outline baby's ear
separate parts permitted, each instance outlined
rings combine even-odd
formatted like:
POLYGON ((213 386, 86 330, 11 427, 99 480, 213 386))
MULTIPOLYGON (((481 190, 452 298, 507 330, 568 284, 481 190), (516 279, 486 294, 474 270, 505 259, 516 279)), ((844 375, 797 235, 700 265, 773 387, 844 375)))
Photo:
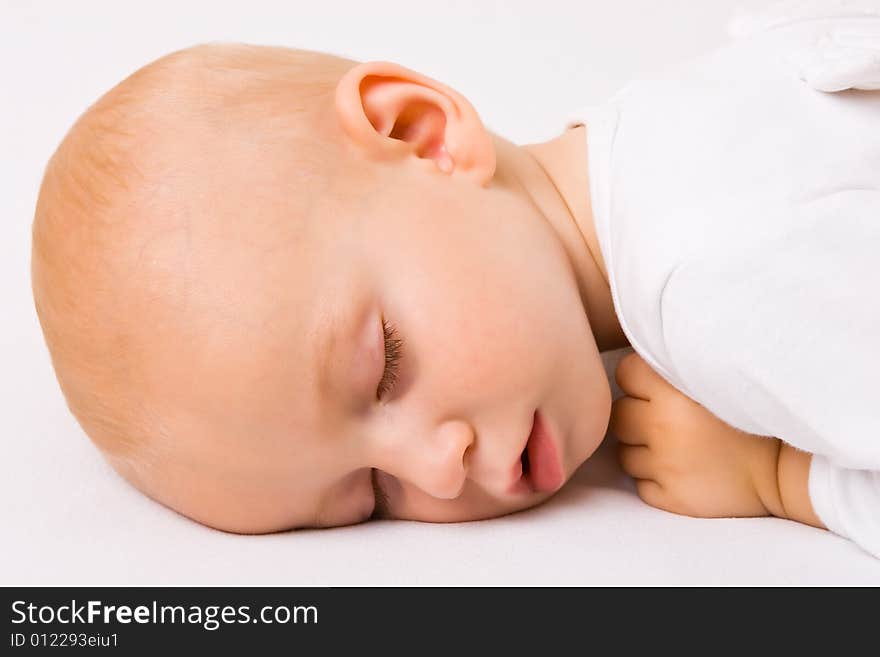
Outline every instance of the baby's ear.
POLYGON ((486 185, 494 175, 496 158, 493 142, 472 105, 458 92, 432 79, 393 63, 380 61, 363 63, 349 70, 337 84, 335 99, 336 111, 347 136, 367 157, 377 160, 401 159, 414 156, 422 160, 431 162, 442 172, 463 174, 482 186, 486 185))

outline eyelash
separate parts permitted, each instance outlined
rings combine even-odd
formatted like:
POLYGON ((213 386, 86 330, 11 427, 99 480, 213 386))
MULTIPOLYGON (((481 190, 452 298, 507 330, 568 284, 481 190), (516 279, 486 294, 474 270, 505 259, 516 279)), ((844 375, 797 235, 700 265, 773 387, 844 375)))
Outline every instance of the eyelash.
POLYGON ((397 381, 398 375, 398 367, 403 344, 403 340, 395 337, 396 333, 395 327, 387 322, 383 318, 382 322, 385 348, 385 367, 377 392, 377 399, 380 399, 393 388, 397 381))

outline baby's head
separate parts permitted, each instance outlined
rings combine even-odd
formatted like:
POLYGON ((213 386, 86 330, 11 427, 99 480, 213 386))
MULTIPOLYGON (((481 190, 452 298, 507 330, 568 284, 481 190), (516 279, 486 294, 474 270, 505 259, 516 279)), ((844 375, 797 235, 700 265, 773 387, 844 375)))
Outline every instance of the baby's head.
POLYGON ((485 130, 469 101, 445 85, 387 61, 361 64, 329 55, 281 48, 210 43, 171 54, 141 69, 105 94, 76 121, 47 165, 33 225, 32 278, 36 307, 59 383, 72 414, 115 469, 144 493, 191 518, 222 530, 251 533, 355 523, 375 515, 431 521, 455 521, 490 517, 529 507, 549 497, 596 448, 607 428, 610 404, 608 383, 572 268, 558 234, 528 192, 522 149, 485 130), (386 502, 376 511, 374 484, 386 502))

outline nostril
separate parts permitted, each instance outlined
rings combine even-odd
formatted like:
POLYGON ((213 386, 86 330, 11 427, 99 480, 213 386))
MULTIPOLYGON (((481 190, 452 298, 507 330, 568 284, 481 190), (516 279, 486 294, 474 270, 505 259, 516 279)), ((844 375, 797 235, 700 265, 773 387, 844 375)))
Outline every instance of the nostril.
POLYGON ((465 450, 462 456, 462 466, 466 473, 469 471, 470 462, 473 450, 473 446, 471 443, 465 450))
POLYGON ((523 477, 528 476, 529 472, 529 463, 528 450, 524 449, 521 455, 521 459, 523 477))

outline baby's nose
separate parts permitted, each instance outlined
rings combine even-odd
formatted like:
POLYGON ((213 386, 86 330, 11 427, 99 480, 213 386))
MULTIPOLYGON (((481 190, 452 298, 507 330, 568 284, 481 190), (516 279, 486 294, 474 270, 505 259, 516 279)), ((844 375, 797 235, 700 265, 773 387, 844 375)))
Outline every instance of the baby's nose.
POLYGON ((430 495, 440 499, 452 499, 459 496, 466 482, 468 473, 468 461, 475 442, 474 431, 468 423, 460 420, 449 420, 439 425, 422 440, 413 440, 404 465, 408 481, 430 495))

